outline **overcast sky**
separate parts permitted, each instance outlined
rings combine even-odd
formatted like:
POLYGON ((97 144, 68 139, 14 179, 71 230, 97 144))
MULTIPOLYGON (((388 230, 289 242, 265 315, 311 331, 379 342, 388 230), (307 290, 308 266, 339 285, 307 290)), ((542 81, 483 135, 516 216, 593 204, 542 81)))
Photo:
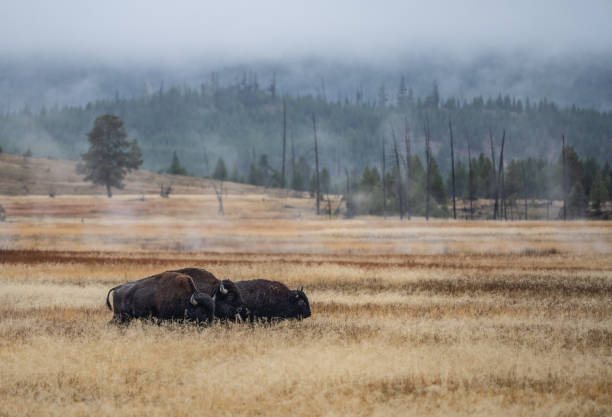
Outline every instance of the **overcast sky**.
POLYGON ((393 54, 439 50, 461 56, 485 50, 492 51, 536 50, 546 55, 577 51, 612 52, 612 0, 577 1, 555 0, 508 1, 482 0, 440 1, 375 1, 315 0, 301 1, 279 0, 210 1, 124 0, 88 1, 78 0, 0 0, 0 55, 30 56, 40 54, 66 57, 87 56, 101 60, 146 60, 169 61, 211 57, 246 60, 256 58, 272 59, 312 55, 375 58, 393 54))

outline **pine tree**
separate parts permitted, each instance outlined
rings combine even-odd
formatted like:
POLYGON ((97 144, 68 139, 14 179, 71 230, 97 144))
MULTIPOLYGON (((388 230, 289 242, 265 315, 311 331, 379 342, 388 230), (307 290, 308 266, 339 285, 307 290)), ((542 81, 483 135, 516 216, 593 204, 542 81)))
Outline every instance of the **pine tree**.
POLYGON ((398 106, 402 107, 406 106, 408 100, 407 97, 407 88, 405 78, 404 76, 401 76, 397 95, 397 102, 398 106))
POLYGON ((600 171, 597 171, 591 189, 590 195, 590 199, 593 208, 597 213, 601 213, 601 209, 603 204, 608 200, 608 191, 604 180, 602 175, 600 171))
POLYGON ((321 193, 324 194, 329 194, 330 192, 330 176, 329 172, 327 168, 323 168, 320 174, 320 183, 321 193))
POLYGON ((568 198, 568 202, 567 215, 573 218, 583 218, 587 211, 588 206, 586 196, 581 182, 577 181, 572 188, 569 194, 568 198))
POLYGON ((446 191, 444 186, 444 182, 440 173, 436 160, 432 157, 430 161, 431 179, 431 196, 437 203, 442 205, 446 204, 446 191))
POLYGON ((254 163, 250 164, 248 179, 248 183, 254 185, 263 185, 264 181, 263 174, 261 169, 259 165, 254 163))
POLYGON ((182 166, 176 152, 174 150, 173 157, 170 168, 168 169, 168 173, 174 175, 187 175, 187 173, 186 169, 182 166))
POLYGON ((88 134, 90 147, 87 153, 81 155, 84 162, 77 166, 77 172, 86 175, 84 180, 106 186, 108 198, 112 197, 111 187, 122 189, 124 185, 122 182, 126 174, 132 170, 138 168, 142 163, 142 155, 136 140, 128 141, 123 125, 123 121, 117 115, 106 114, 95 119, 93 128, 88 134))
POLYGON ((213 178, 219 180, 226 180, 227 178, 227 170, 223 159, 219 158, 216 164, 215 170, 214 170, 213 174, 213 178))

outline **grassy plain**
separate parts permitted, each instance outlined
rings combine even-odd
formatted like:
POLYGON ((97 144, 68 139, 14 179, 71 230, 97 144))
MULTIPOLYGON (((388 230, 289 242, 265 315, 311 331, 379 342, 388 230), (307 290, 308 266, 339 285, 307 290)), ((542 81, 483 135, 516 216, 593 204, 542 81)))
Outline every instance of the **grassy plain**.
POLYGON ((96 196, 3 197, 1 202, 7 213, 7 222, 0 223, 0 416, 55 415, 59 416, 326 415, 520 415, 612 415, 612 222, 463 222, 360 218, 351 220, 315 218, 311 199, 252 193, 243 188, 239 197, 230 192, 225 201, 226 216, 219 216, 214 194, 177 195, 165 200, 153 195, 122 195, 111 200, 96 196), (302 322, 286 322, 273 325, 217 324, 201 329, 173 324, 157 326, 137 322, 122 330, 106 324, 112 315, 103 304, 109 287, 161 271, 193 264, 208 269, 220 277, 243 279, 262 277, 284 281, 291 287, 305 286, 314 316, 302 322))

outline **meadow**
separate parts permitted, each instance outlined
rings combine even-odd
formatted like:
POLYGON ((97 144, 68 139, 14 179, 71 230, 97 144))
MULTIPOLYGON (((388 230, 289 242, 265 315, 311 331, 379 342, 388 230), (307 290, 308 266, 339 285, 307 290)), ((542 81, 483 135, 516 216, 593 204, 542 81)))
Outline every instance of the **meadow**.
POLYGON ((167 199, 151 194, 126 194, 110 198, 88 195, 2 197, 8 220, 0 224, 0 416, 56 416, 326 415, 458 415, 481 416, 502 415, 603 416, 612 414, 612 223, 589 221, 555 222, 522 221, 511 222, 360 218, 350 220, 313 215, 313 200, 281 193, 257 193, 244 188, 239 195, 227 193, 224 217, 217 212, 217 201, 213 193, 174 195, 167 199), (165 270, 187 266, 201 266, 219 277, 239 280, 259 277, 283 281, 293 288, 304 285, 314 315, 304 321, 269 324, 216 323, 203 329, 174 323, 159 326, 137 321, 122 329, 107 324, 113 314, 104 305, 107 290, 114 285, 165 270))

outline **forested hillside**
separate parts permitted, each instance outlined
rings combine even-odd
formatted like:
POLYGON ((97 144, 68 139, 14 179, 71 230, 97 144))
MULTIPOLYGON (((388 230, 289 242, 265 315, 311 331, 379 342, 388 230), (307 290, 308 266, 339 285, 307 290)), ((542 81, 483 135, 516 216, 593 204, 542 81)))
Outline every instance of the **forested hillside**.
POLYGON ((399 87, 392 91, 381 88, 376 100, 364 100, 358 91, 353 98, 340 101, 329 101, 320 96, 278 96, 273 85, 261 87, 254 76, 247 74, 238 84, 221 87, 215 84, 215 78, 198 89, 171 87, 132 99, 99 100, 82 107, 43 108, 38 113, 27 109, 0 116, 0 143, 7 152, 22 153, 29 148, 35 156, 77 159, 87 149, 86 135, 97 116, 107 113, 117 114, 124 120, 131 138, 137 138, 144 154, 144 167, 154 170, 168 169, 174 150, 188 171, 197 175, 209 174, 216 159, 223 156, 229 168, 247 176, 250 163, 265 153, 271 166, 277 168, 281 163, 282 101, 287 100, 287 151, 290 159, 292 141, 295 149, 295 158, 302 156, 309 162, 313 159, 312 113, 316 115, 319 129, 321 164, 335 174, 342 173, 345 167, 361 167, 379 163, 381 139, 392 140, 393 131, 403 137, 406 119, 414 151, 423 155, 424 148, 423 128, 427 117, 431 122, 432 151, 443 173, 448 171, 450 156, 448 144, 448 122, 451 117, 455 126, 456 154, 466 158, 468 142, 473 153, 489 152, 489 132, 499 144, 504 128, 507 133, 506 153, 509 158, 541 157, 549 159, 560 150, 562 133, 582 157, 595 157, 602 163, 612 159, 612 113, 575 108, 559 108, 556 104, 544 100, 536 103, 508 96, 491 98, 477 97, 467 102, 453 97, 441 98, 434 82, 431 94, 425 97, 414 97, 407 81, 399 79, 399 87))
POLYGON ((299 190, 314 190, 314 171, 313 114, 316 118, 322 188, 324 192, 335 186, 336 191, 345 190, 346 175, 350 175, 355 191, 361 192, 361 204, 354 203, 356 212, 379 214, 384 211, 382 193, 386 194, 390 212, 398 208, 397 163, 401 160, 402 169, 410 169, 411 196, 413 211, 424 212, 425 127, 429 126, 431 169, 432 214, 448 215, 446 197, 451 195, 450 170, 449 121, 453 123, 458 198, 494 198, 497 193, 496 165, 502 137, 505 130, 505 158, 509 184, 505 191, 508 196, 553 199, 562 198, 559 168, 562 135, 566 137, 569 155, 575 155, 575 171, 565 188, 568 195, 577 181, 582 184, 577 202, 581 212, 590 195, 592 185, 599 171, 606 186, 605 195, 609 193, 609 162, 612 158, 612 113, 572 107, 562 108, 545 100, 536 103, 507 96, 492 98, 477 97, 469 101, 441 97, 435 82, 429 95, 416 98, 403 77, 396 91, 388 91, 382 86, 376 100, 365 100, 359 91, 352 99, 330 101, 321 96, 278 96, 275 85, 260 86, 254 73, 245 73, 243 79, 232 85, 221 87, 215 77, 198 89, 172 87, 131 99, 99 100, 82 107, 44 108, 35 113, 26 108, 19 112, 2 115, 0 121, 0 144, 6 151, 16 153, 31 152, 33 156, 78 159, 88 146, 86 136, 97 116, 108 113, 118 114, 125 122, 130 138, 136 138, 143 152, 144 169, 202 176, 216 175, 257 185, 282 186, 279 174, 282 161, 283 101, 286 107, 286 185, 299 190), (382 189, 382 142, 386 144, 386 186, 382 189), (472 192, 469 185, 468 146, 472 156, 472 192), (410 146, 412 164, 406 164, 406 145, 410 146))

